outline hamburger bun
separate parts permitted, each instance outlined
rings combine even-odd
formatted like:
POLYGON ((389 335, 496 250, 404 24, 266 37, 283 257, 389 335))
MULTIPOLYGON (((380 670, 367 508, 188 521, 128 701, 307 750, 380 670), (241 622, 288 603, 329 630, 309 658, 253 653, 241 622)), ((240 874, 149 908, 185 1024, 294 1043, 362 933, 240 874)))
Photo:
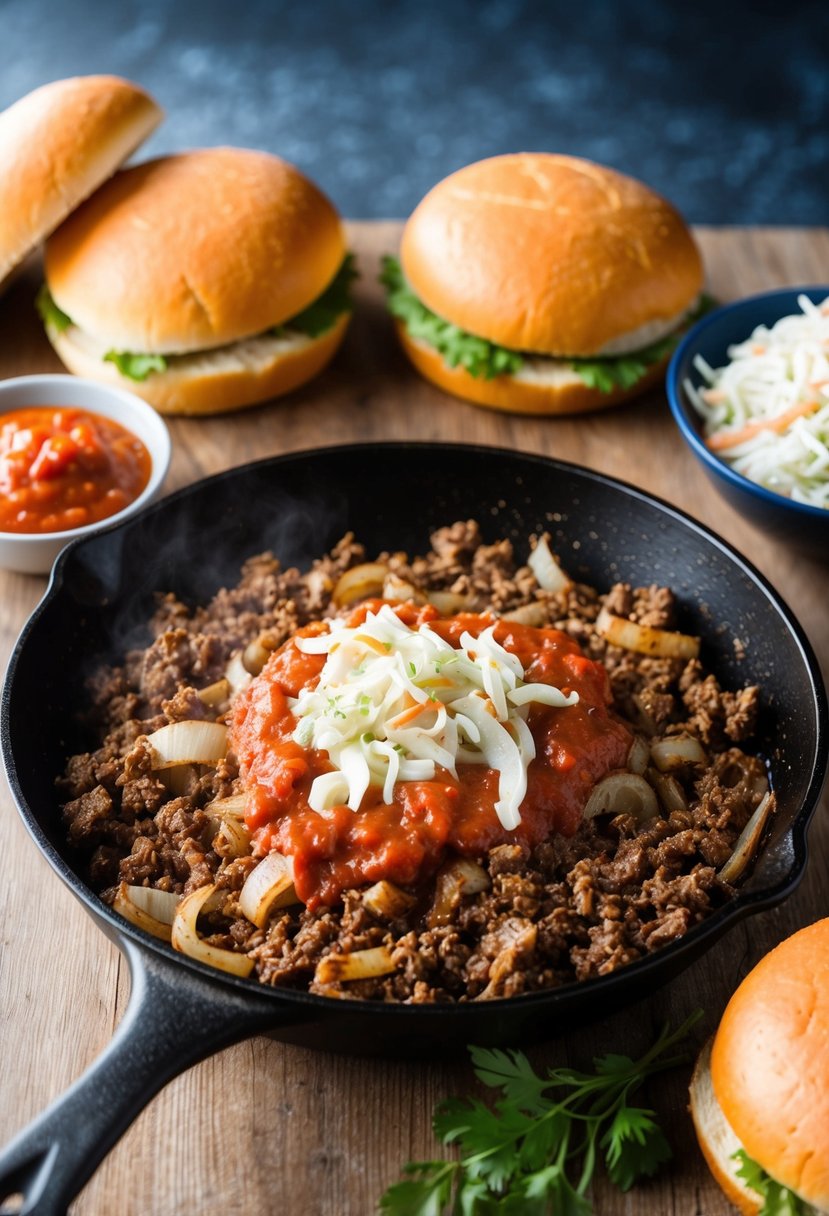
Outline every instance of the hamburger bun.
POLYGON ((67 368, 75 374, 122 387, 129 385, 129 389, 165 415, 205 415, 235 410, 283 395, 309 380, 324 368, 337 350, 348 324, 348 314, 343 314, 331 328, 317 338, 294 334, 277 337, 264 335, 212 350, 174 357, 165 371, 155 372, 142 381, 125 380, 113 363, 104 361, 106 347, 92 340, 76 327, 50 334, 54 347, 67 368))
POLYGON ((700 1145, 713 1174, 731 1200, 745 1213, 759 1213, 764 1200, 737 1176, 732 1154, 740 1148, 774 1180, 820 1211, 829 1211, 829 919, 824 919, 794 934, 764 958, 745 979, 729 1002, 715 1037, 700 1056, 691 1085, 691 1111, 700 1145))
POLYGON ((231 148, 213 148, 160 158, 119 173, 69 218, 47 243, 45 259, 46 280, 53 299, 81 330, 110 347, 137 353, 178 354, 209 349, 254 336, 300 312, 326 289, 345 257, 345 239, 339 217, 327 198, 295 167, 268 153, 231 148))
POLYGON ((449 364, 432 348, 409 333, 403 337, 404 349, 423 375, 451 393, 495 408, 541 414, 583 412, 618 404, 658 381, 671 351, 648 357, 638 379, 620 375, 606 393, 580 375, 567 360, 615 359, 649 349, 678 330, 698 301, 703 283, 702 261, 693 237, 676 209, 639 181, 588 161, 562 155, 521 153, 496 157, 467 166, 439 183, 420 203, 405 226, 400 253, 402 272, 412 293, 440 320, 522 357, 521 369, 485 378, 449 364))
POLYGON ((412 337, 400 321, 396 325, 399 339, 408 358, 423 377, 448 393, 476 404, 508 412, 541 415, 572 414, 590 412, 617 404, 659 382, 665 370, 668 356, 651 366, 633 390, 617 388, 608 393, 588 386, 566 362, 541 359, 527 359, 519 372, 487 379, 473 376, 461 366, 451 368, 436 349, 412 337))
POLYGON ((138 86, 114 76, 84 76, 54 82, 32 91, 0 114, 0 291, 13 272, 67 216, 120 166, 160 122, 164 114, 152 98, 138 86))
POLYGON ((344 287, 351 275, 341 221, 328 199, 292 165, 263 152, 218 147, 160 158, 118 173, 55 232, 46 245, 45 270, 50 301, 44 309, 48 336, 70 371, 132 389, 164 414, 204 414, 238 409, 288 392, 315 375, 330 359, 344 335, 351 308, 344 287), (157 365, 136 373, 132 356, 152 356, 157 365))

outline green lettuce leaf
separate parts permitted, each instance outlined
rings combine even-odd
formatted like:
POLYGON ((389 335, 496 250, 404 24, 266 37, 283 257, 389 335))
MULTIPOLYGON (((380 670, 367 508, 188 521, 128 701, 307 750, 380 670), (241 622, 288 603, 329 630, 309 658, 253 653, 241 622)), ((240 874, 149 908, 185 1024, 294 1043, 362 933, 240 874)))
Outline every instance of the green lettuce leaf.
POLYGON ((72 319, 58 307, 50 293, 46 283, 42 283, 35 299, 35 306, 37 311, 44 323, 52 328, 60 334, 73 324, 72 319))
POLYGON ((790 1190, 771 1178, 759 1164, 749 1157, 745 1150, 741 1149, 734 1154, 734 1159, 740 1163, 736 1173, 749 1187, 760 1195, 764 1201, 759 1216, 810 1216, 813 1209, 790 1190))
POLYGON ((165 356, 152 354, 139 354, 110 350, 104 357, 104 361, 112 362, 122 375, 135 381, 145 381, 152 372, 164 372, 169 365, 165 356))
MULTIPOLYGON (((387 303, 392 314, 404 323, 409 334, 435 348, 450 367, 461 366, 473 376, 490 379, 498 375, 515 373, 523 366, 524 358, 521 352, 511 350, 470 334, 433 313, 414 294, 404 277, 398 259, 385 256, 380 280, 387 289, 387 303)), ((647 372, 650 367, 667 356, 679 342, 683 328, 638 351, 621 356, 586 359, 562 358, 558 361, 571 367, 587 386, 609 394, 618 387, 625 389, 633 387, 647 372)), ((686 324, 693 322, 713 305, 711 299, 704 296, 695 310, 687 319, 686 324)))
POLYGON ((461 367, 477 378, 490 379, 502 374, 510 374, 519 370, 524 362, 521 355, 482 338, 477 337, 439 317, 425 306, 412 291, 405 279, 398 261, 392 257, 384 257, 380 280, 387 290, 387 304, 392 314, 403 322, 411 336, 428 344, 438 351, 450 367, 461 367))
POLYGON ((333 280, 322 294, 305 309, 298 314, 269 331, 273 336, 281 336, 288 330, 298 331, 316 339, 332 328, 342 314, 351 311, 353 307, 350 290, 353 280, 359 277, 355 264, 354 254, 348 253, 333 280))

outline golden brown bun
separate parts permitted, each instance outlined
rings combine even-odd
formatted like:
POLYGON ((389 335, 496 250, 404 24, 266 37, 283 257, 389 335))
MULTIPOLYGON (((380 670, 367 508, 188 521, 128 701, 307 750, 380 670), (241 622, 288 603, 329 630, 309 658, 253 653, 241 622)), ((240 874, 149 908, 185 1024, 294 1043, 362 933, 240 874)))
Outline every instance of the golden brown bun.
POLYGON ((700 1148, 715 1179, 731 1203, 745 1216, 758 1216, 762 1203, 761 1197, 744 1183, 736 1174, 738 1163, 733 1160, 733 1154, 742 1146, 724 1116, 713 1091, 710 1067, 712 1040, 708 1040, 700 1053, 690 1083, 690 1109, 700 1148))
POLYGON ((776 1180, 819 1209, 829 1209, 829 919, 824 919, 794 934, 761 960, 733 995, 725 1011, 712 1049, 711 1068, 713 1087, 724 1115, 749 1155, 776 1180))
POLYGON ((646 346, 675 327, 700 293, 703 277, 701 258, 687 226, 671 205, 640 182, 589 161, 561 155, 524 153, 497 157, 467 166, 439 183, 418 206, 405 227, 400 251, 403 271, 415 293, 432 311, 469 332, 515 350, 562 356, 582 356, 617 353, 646 346))
POLYGON ((461 367, 451 368, 436 349, 411 337, 402 322, 396 322, 398 336, 407 355, 420 374, 447 392, 480 405, 510 412, 541 415, 573 414, 597 411, 618 404, 644 391, 660 380, 664 372, 667 357, 655 365, 630 389, 618 388, 607 394, 590 387, 573 371, 564 364, 549 360, 527 360, 523 369, 514 375, 500 375, 489 380, 473 376, 461 367))
POLYGON ((345 238, 337 213, 324 195, 294 167, 268 153, 230 148, 213 148, 157 159, 117 174, 62 226, 47 242, 45 264, 47 283, 56 303, 82 329, 111 348, 139 353, 179 353, 213 348, 256 335, 304 310, 332 281, 345 255, 345 238))
POLYGON ((134 381, 121 375, 114 364, 103 359, 107 349, 74 326, 60 333, 47 326, 49 338, 67 368, 73 373, 131 390, 166 415, 205 415, 240 409, 287 393, 313 377, 327 364, 342 341, 349 321, 349 314, 343 314, 331 329, 317 339, 294 333, 277 337, 260 336, 214 350, 175 358, 165 372, 153 372, 143 381, 134 381))
POLYGON ((0 282, 103 182, 108 179, 160 122, 164 113, 147 93, 128 81, 112 76, 88 76, 57 81, 34 90, 0 114, 0 282))

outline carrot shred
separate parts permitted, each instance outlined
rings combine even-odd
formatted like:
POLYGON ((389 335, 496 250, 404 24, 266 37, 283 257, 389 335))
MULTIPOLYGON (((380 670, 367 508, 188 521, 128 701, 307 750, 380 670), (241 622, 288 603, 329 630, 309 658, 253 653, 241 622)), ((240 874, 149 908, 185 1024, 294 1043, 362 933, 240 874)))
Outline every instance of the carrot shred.
POLYGON ((757 419, 736 431, 721 432, 712 436, 705 441, 707 447, 712 451, 727 450, 753 438, 765 430, 770 430, 779 434, 786 430, 797 418, 807 415, 820 406, 818 401, 802 401, 778 416, 767 419, 757 419))

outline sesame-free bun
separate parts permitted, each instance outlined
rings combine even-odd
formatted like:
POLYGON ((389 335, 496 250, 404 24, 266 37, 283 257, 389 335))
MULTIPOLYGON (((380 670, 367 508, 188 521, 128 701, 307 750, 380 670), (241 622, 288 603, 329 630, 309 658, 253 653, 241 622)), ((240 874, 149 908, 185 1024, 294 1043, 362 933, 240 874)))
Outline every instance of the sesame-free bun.
MULTIPOLYGON (((704 1095, 707 1071, 713 1103, 696 1102, 692 1085, 692 1112, 701 1146, 719 1182, 727 1169, 732 1179, 734 1164, 724 1152, 717 1152, 717 1111, 735 1140, 772 1178, 821 1211, 829 1211, 829 919, 824 919, 794 934, 761 960, 733 995, 725 1011, 711 1049, 710 1070, 702 1063, 697 1091, 704 1095)), ((758 1213, 762 1202, 746 1188, 742 1212, 758 1213)))
POLYGON ((136 353, 173 354, 201 351, 252 337, 298 314, 326 289, 345 258, 345 237, 336 211, 319 189, 291 165, 265 152, 228 148, 212 148, 156 159, 118 173, 63 224, 47 243, 45 259, 46 282, 56 303, 81 330, 109 348, 136 353))
POLYGON ((285 394, 315 376, 330 360, 340 344, 347 328, 350 314, 343 314, 328 331, 316 339, 296 332, 280 336, 262 335, 215 349, 171 358, 166 371, 154 371, 142 382, 123 377, 112 362, 105 361, 106 348, 73 325, 60 332, 47 325, 48 335, 64 364, 73 373, 131 390, 165 415, 205 415, 236 410, 285 394))
POLYGON ((677 327, 700 293, 704 276, 700 255, 685 222, 669 203, 640 182, 592 162, 563 155, 521 153, 491 158, 465 167, 437 184, 418 206, 405 226, 401 249, 402 269, 415 294, 436 314, 475 335, 517 351, 556 356, 618 355, 649 345, 677 327))
POLYGON ((396 328, 401 345, 418 372, 442 390, 460 398, 501 411, 541 415, 572 414, 591 412, 616 405, 640 393, 659 381, 663 374, 669 356, 649 367, 644 376, 629 390, 618 387, 607 393, 591 387, 565 362, 544 358, 525 358, 522 368, 516 373, 499 375, 489 379, 474 376, 461 366, 451 368, 435 348, 412 337, 407 331, 404 323, 397 321, 396 328))
POLYGON ((160 122, 164 114, 151 97, 138 86, 114 76, 86 76, 57 81, 35 89, 0 114, 0 288, 13 271, 67 216, 120 166, 160 122))

